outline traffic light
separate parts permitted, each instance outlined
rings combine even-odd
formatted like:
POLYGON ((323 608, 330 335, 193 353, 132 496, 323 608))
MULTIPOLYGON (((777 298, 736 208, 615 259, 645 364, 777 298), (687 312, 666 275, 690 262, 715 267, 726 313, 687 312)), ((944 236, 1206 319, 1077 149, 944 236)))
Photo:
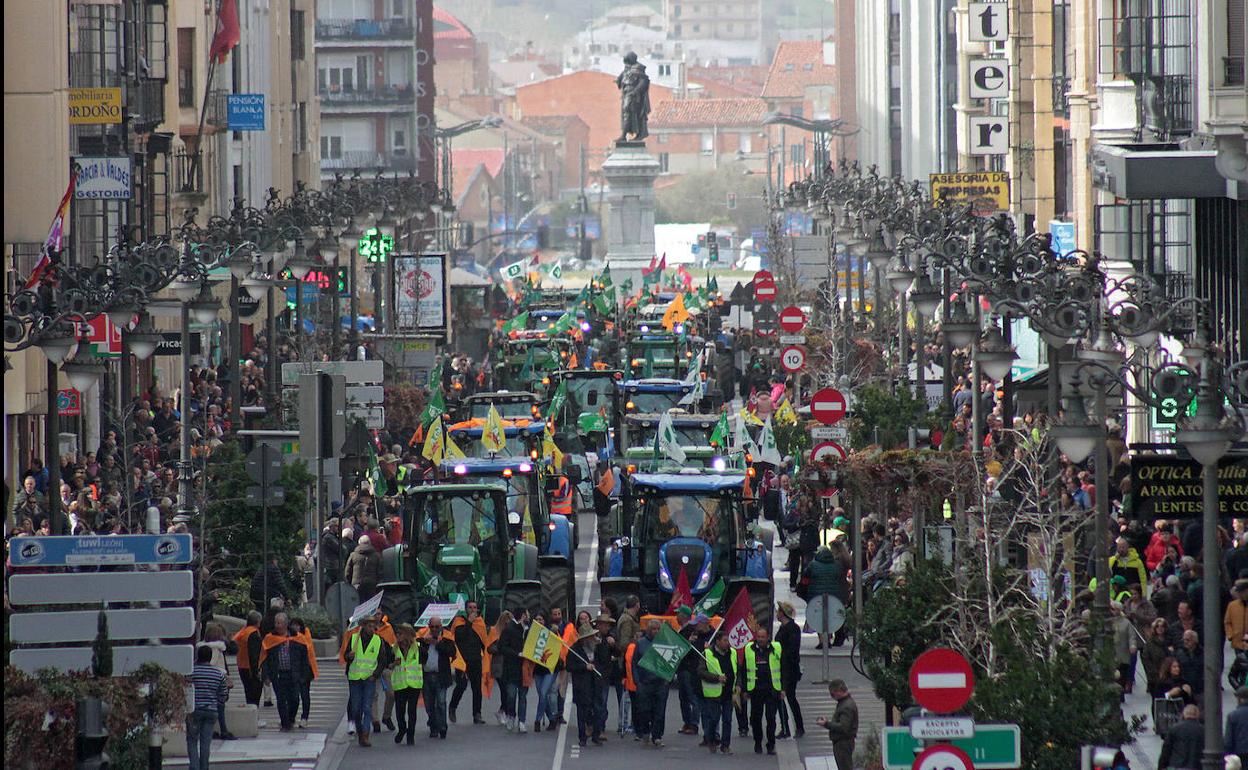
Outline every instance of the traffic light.
POLYGON ((337 268, 336 279, 336 291, 342 297, 349 297, 350 292, 349 267, 341 266, 337 268))
POLYGON ((717 234, 713 231, 709 231, 705 236, 708 249, 709 250, 708 261, 717 264, 719 255, 717 234))

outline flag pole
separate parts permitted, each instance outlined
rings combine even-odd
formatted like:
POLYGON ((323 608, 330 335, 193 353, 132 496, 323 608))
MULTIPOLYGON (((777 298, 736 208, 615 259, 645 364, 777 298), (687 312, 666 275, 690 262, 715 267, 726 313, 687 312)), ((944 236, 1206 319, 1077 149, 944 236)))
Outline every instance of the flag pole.
MULTIPOLYGON (((192 159, 192 168, 191 179, 195 178, 202 168, 202 161, 204 153, 202 142, 208 104, 211 94, 211 87, 215 73, 217 58, 213 51, 213 47, 210 43, 208 68, 196 135, 196 152, 192 159)), ((220 31, 221 21, 221 5, 224 0, 217 0, 215 7, 214 39, 220 31)))

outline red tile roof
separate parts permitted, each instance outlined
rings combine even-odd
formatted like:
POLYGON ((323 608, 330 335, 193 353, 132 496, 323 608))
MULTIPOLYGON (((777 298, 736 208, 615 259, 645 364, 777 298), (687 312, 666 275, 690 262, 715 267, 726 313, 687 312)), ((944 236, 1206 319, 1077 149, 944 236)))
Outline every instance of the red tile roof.
POLYGON ((721 98, 744 97, 756 97, 761 93, 768 74, 768 68, 764 66, 743 65, 727 67, 712 67, 692 66, 687 69, 687 79, 689 83, 701 85, 706 89, 708 96, 721 98))
POLYGON ((441 8, 434 6, 433 14, 434 38, 440 40, 470 40, 475 37, 469 28, 453 15, 441 8))
POLYGON ((836 84, 836 69, 823 63, 823 43, 818 40, 798 41, 780 41, 761 95, 764 99, 802 98, 808 86, 831 85, 836 84))
POLYGON ((678 127, 741 126, 759 127, 768 110, 766 102, 759 98, 733 98, 729 99, 695 99, 662 101, 655 106, 650 117, 650 125, 655 128, 678 127))
POLYGON ((493 176, 497 176, 502 168, 505 157, 504 150, 500 148, 456 148, 451 149, 453 171, 458 172, 460 168, 473 169, 478 165, 485 165, 487 171, 493 176))

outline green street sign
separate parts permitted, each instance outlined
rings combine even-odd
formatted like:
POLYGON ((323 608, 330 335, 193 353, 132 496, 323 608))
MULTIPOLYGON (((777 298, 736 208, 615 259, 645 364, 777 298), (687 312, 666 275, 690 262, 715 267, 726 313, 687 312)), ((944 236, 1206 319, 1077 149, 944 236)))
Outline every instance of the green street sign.
POLYGON ((374 227, 364 232, 358 242, 357 247, 358 253, 369 262, 386 262, 390 253, 394 250, 394 240, 391 236, 381 234, 378 229, 374 227))
MULTIPOLYGON (((956 739, 947 742, 965 751, 971 758, 976 770, 1008 770, 1021 767, 1021 734, 1019 726, 1012 724, 998 725, 976 725, 974 738, 956 739)), ((883 764, 886 770, 911 770, 917 753, 925 747, 923 742, 912 737, 908 727, 885 727, 882 731, 882 746, 883 764)))

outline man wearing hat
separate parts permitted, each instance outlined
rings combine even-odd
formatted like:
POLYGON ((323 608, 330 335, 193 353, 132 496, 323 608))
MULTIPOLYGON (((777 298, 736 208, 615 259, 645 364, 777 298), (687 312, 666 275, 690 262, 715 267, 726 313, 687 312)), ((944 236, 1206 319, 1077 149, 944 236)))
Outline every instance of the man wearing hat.
POLYGON ((595 620, 598 644, 594 647, 595 656, 592 660, 602 676, 597 678, 599 686, 595 689, 596 700, 595 705, 596 728, 601 740, 606 741, 609 696, 613 685, 620 680, 619 656, 614 633, 615 619, 609 614, 601 612, 595 620))
POLYGON ((579 746, 585 747, 590 739, 596 745, 603 745, 601 721, 597 715, 597 704, 604 699, 599 692, 605 693, 606 687, 603 681, 603 673, 598 667, 599 650, 603 645, 599 644, 598 633, 589 623, 583 623, 578 629, 578 638, 567 659, 566 665, 571 677, 574 703, 577 708, 577 725, 579 746))
MULTIPOLYGON (((685 735, 695 735, 699 734, 700 712, 700 682, 697 676, 697 658, 691 653, 682 658, 677 670, 677 679, 682 725, 678 733, 685 735)), ((700 656, 704 646, 698 633, 696 623, 692 622, 693 610, 687 605, 682 605, 675 611, 680 635, 690 642, 700 656)))

